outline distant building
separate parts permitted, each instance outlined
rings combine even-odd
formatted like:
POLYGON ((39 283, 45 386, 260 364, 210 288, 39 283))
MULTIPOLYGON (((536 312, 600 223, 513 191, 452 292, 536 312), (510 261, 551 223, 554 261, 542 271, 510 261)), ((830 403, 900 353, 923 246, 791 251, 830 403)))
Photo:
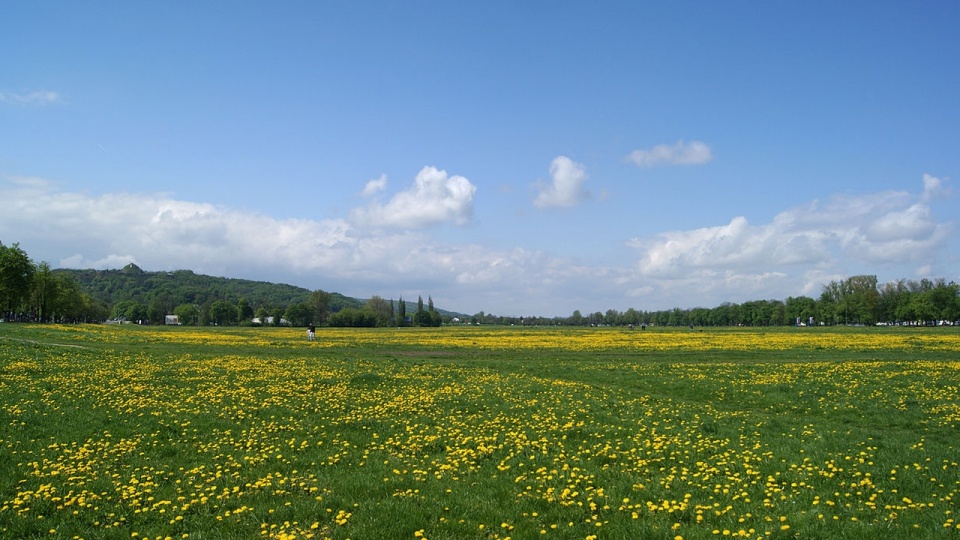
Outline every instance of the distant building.
POLYGON ((180 325, 179 319, 177 315, 166 315, 165 318, 165 325, 180 325))

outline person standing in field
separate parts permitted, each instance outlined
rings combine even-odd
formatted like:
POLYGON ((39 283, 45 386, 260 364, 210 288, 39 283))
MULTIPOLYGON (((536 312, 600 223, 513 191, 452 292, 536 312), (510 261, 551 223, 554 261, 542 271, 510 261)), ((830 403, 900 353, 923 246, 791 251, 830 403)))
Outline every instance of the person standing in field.
POLYGON ((314 324, 309 324, 308 327, 307 331, 308 341, 314 341, 315 339, 315 328, 314 324))

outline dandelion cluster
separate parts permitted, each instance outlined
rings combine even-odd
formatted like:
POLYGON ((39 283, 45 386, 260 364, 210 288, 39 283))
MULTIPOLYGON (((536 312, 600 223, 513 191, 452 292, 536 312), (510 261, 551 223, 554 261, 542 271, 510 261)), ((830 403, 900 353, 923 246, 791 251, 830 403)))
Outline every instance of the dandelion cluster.
MULTIPOLYGON (((31 341, 0 340, 0 537, 173 538, 207 537, 213 530, 226 537, 293 538, 705 538, 723 536, 742 538, 829 537, 858 530, 864 538, 885 534, 936 537, 960 532, 955 514, 960 480, 954 436, 958 420, 959 362, 923 351, 959 350, 952 335, 898 335, 885 346, 925 357, 917 360, 830 359, 829 350, 875 351, 874 334, 831 334, 802 346, 793 341, 799 333, 729 333, 725 350, 826 349, 825 358, 788 362, 723 359, 671 361, 670 356, 633 356, 640 333, 568 331, 332 331, 308 343, 295 330, 135 330, 68 326, 31 341), (541 355, 569 341, 575 354, 541 355), (54 346, 52 340, 83 345, 81 349, 54 346)), ((705 351, 720 350, 719 339, 678 332, 661 334, 659 351, 698 347, 705 351)))

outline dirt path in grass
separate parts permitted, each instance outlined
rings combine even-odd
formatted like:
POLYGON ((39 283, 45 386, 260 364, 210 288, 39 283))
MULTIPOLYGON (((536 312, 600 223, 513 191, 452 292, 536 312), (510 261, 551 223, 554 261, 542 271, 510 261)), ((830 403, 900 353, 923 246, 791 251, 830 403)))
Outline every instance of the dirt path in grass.
POLYGON ((0 336, 0 339, 24 343, 28 343, 36 345, 44 346, 67 347, 72 348, 87 349, 87 347, 81 345, 71 344, 52 343, 46 342, 40 342, 33 340, 24 339, 8 337, 4 336, 0 336))

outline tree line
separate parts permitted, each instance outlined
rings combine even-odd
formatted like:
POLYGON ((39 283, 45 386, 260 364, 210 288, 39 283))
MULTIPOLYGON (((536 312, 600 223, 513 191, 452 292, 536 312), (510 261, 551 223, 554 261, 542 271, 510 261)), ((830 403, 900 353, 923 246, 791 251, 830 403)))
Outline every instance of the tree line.
POLYGON ((481 312, 471 318, 471 322, 491 324, 554 325, 606 325, 625 326, 629 325, 686 326, 779 326, 821 324, 873 325, 877 324, 914 325, 960 324, 960 285, 942 279, 898 280, 880 285, 874 275, 859 275, 825 284, 818 299, 806 296, 789 297, 785 300, 758 300, 741 303, 725 303, 713 308, 674 309, 655 311, 639 311, 633 308, 623 311, 611 310, 584 315, 578 310, 568 317, 499 317, 481 312))
POLYGON ((819 298, 801 296, 778 300, 759 300, 740 303, 724 303, 717 307, 644 311, 633 308, 583 314, 578 310, 568 317, 500 316, 479 312, 471 317, 437 310, 429 296, 426 306, 421 296, 416 302, 386 300, 377 296, 364 301, 321 290, 314 291, 289 285, 198 275, 190 271, 145 272, 132 263, 120 270, 52 270, 47 262, 34 263, 17 243, 6 247, 0 241, 0 319, 11 321, 68 322, 102 322, 109 319, 163 325, 172 314, 180 325, 324 325, 341 327, 436 326, 451 322, 518 325, 697 326, 775 326, 805 324, 935 324, 960 322, 960 285, 940 279, 900 280, 879 285, 876 276, 861 275, 825 284, 819 298))
POLYGON ((5 246, 0 241, 0 319, 10 321, 67 322, 101 322, 108 317, 108 307, 82 290, 77 282, 69 277, 54 272, 47 262, 34 263, 16 242, 11 246, 5 246))

